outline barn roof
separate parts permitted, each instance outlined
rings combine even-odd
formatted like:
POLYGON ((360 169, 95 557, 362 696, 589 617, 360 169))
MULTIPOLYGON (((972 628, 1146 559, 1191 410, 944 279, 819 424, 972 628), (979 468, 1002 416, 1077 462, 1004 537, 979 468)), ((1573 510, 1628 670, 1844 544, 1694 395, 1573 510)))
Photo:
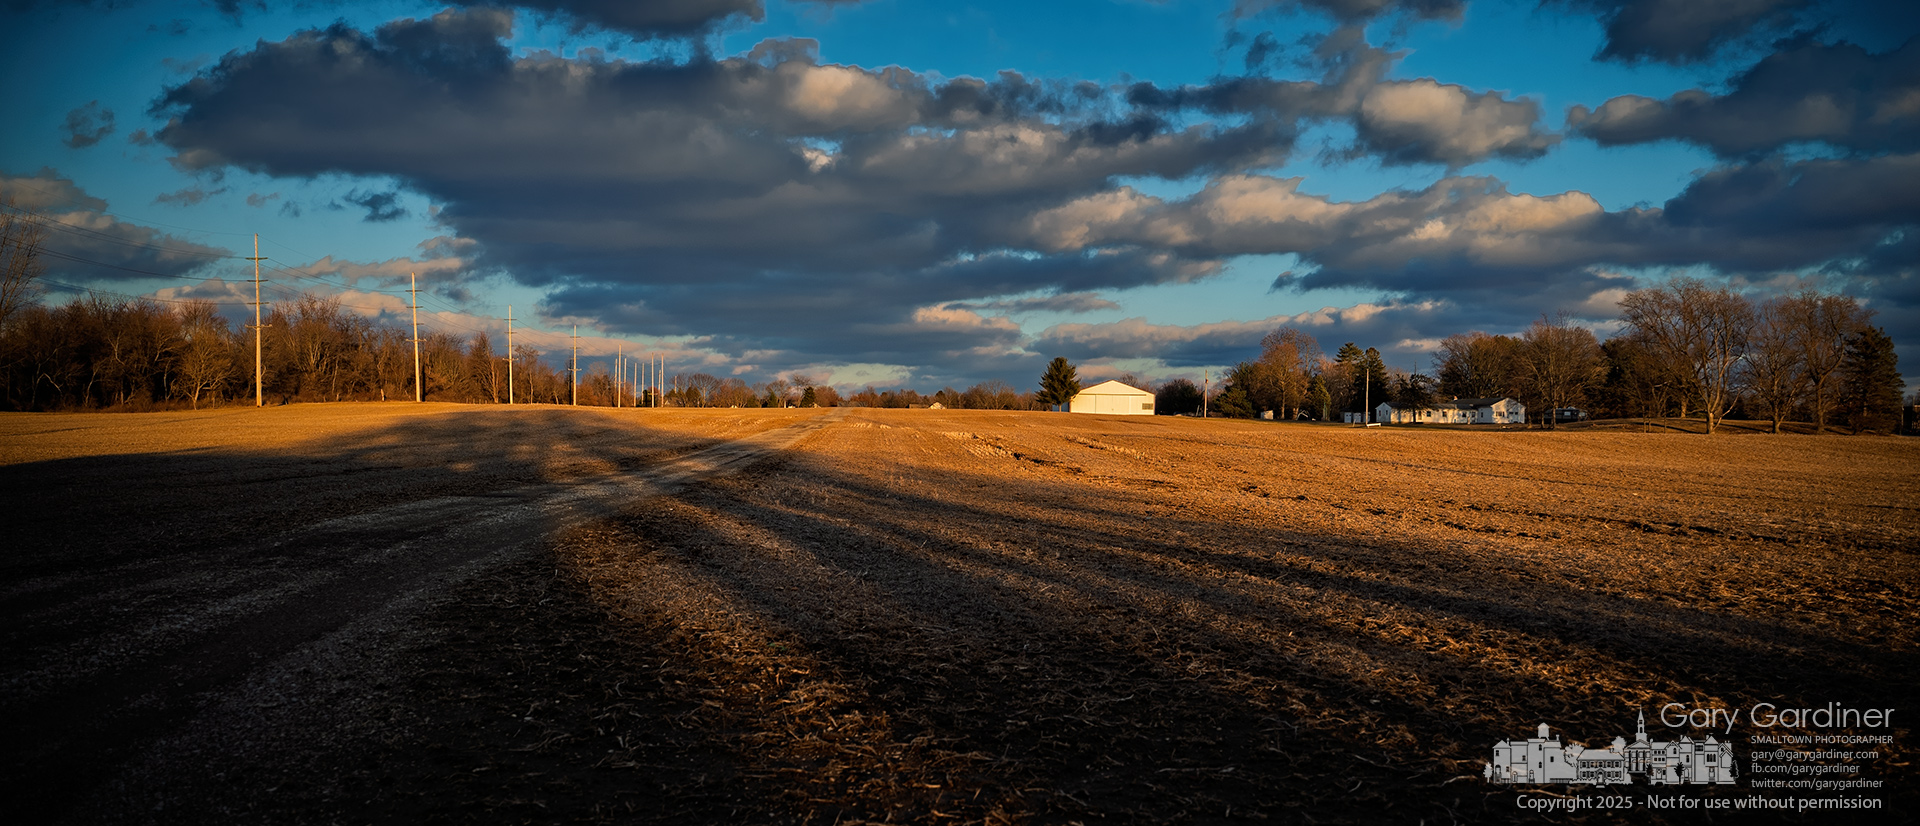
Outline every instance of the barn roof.
POLYGON ((1116 380, 1110 380, 1083 389, 1078 393, 1088 395, 1115 395, 1152 396, 1153 394, 1145 390, 1128 385, 1116 380))

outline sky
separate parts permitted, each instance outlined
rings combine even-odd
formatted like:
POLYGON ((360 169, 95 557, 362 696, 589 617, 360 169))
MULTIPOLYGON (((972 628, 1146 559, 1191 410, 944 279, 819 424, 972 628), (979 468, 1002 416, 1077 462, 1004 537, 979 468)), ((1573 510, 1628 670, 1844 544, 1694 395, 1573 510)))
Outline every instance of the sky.
POLYGON ((91 290, 169 300, 213 299, 235 320, 248 312, 256 234, 268 301, 318 293, 389 324, 407 320, 409 273, 419 280, 422 332, 489 333, 501 351, 510 306, 516 340, 563 359, 575 330, 584 361, 633 351, 663 354, 670 369, 758 381, 797 371, 838 387, 961 387, 993 379, 1028 389, 1054 355, 1075 361, 1083 378, 1201 379, 1257 354, 1260 337, 1284 325, 1310 332, 1328 352, 1352 341, 1408 371, 1429 372, 1440 339, 1459 332, 1513 333, 1562 312, 1604 337, 1618 331, 1620 296, 1683 275, 1764 297, 1809 288, 1858 296, 1897 344, 1910 388, 1920 374, 1920 4, 1791 0, 1074 0, 928 3, 909 0, 526 0, 519 4, 242 0, 0 0, 0 58, 11 93, 0 100, 0 194, 55 221, 45 282, 54 303, 91 290))

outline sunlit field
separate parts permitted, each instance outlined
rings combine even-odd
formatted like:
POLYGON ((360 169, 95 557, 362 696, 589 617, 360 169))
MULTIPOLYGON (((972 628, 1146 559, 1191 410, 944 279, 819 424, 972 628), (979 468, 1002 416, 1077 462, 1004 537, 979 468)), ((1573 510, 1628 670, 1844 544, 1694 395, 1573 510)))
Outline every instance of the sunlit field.
MULTIPOLYGON (((852 822, 1540 822, 1481 774, 1493 743, 1548 725, 1559 735, 1601 747, 1665 705, 1894 708, 1891 747, 1861 768, 1896 820, 1917 812, 1909 719, 1916 705, 1920 441, 1885 437, 1714 435, 1593 428, 1555 432, 1354 428, 1178 418, 923 410, 631 410, 346 404, 135 415, 0 416, 0 482, 13 508, 1 610, 8 673, 0 708, 21 726, 4 768, 30 793, 10 806, 43 820, 845 823, 852 822)), ((1740 786, 1689 788, 1694 796, 1752 795, 1740 786)), ((1637 811, 1641 822, 1692 815, 1637 811)))

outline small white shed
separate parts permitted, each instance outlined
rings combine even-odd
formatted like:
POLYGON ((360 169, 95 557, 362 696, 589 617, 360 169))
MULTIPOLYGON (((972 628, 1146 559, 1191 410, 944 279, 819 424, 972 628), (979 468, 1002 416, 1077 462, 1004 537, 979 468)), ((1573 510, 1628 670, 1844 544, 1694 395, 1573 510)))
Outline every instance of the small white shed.
POLYGON ((1112 379, 1082 390, 1070 399, 1068 407, 1069 412, 1126 415, 1152 415, 1154 411, 1154 394, 1112 379))

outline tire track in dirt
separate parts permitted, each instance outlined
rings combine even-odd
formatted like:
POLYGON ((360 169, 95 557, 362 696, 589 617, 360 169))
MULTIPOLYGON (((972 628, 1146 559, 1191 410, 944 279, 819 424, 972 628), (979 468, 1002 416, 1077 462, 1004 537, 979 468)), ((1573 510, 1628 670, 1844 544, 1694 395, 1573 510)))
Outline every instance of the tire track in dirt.
MULTIPOLYGON (((243 546, 212 549, 204 557, 244 570, 212 572, 211 578, 240 578, 245 585, 171 610, 156 620, 172 633, 75 641, 119 656, 98 656, 76 668, 53 665, 29 671, 12 664, 0 694, 0 712, 10 720, 4 769, 18 793, 0 805, 10 822, 56 821, 158 740, 188 723, 258 671, 372 617, 398 622, 428 594, 539 546, 559 531, 610 517, 638 500, 671 494, 692 483, 729 473, 774 455, 844 416, 836 410, 785 427, 696 450, 640 470, 471 495, 442 496, 328 520, 243 546)), ((82 614, 141 584, 121 581, 67 608, 82 614)), ((57 614, 36 621, 58 623, 57 614)))

